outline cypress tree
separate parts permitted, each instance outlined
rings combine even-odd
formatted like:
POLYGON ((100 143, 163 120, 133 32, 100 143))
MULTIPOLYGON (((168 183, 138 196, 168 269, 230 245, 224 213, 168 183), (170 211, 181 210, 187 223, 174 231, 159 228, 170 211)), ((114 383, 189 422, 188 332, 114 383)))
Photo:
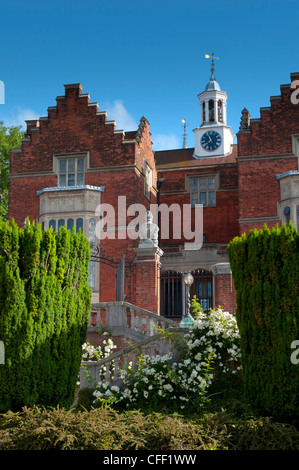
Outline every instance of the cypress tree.
POLYGON ((90 256, 89 244, 84 234, 71 232, 63 228, 56 234, 52 229, 42 232, 41 227, 27 222, 24 228, 19 229, 13 220, 11 224, 1 221, 0 226, 0 338, 5 344, 5 365, 0 365, 0 411, 17 410, 24 406, 38 404, 46 406, 58 404, 67 407, 72 404, 81 361, 82 345, 86 339, 91 303, 91 292, 88 286, 88 268, 90 256))
POLYGON ((285 419, 296 420, 299 416, 299 367, 291 362, 291 345, 292 341, 299 339, 298 318, 299 314, 299 267, 298 232, 290 223, 287 228, 276 226, 270 231, 265 225, 261 231, 253 230, 231 241, 228 247, 228 254, 236 290, 237 309, 236 314, 238 325, 240 330, 244 388, 246 395, 252 404, 261 412, 285 419))

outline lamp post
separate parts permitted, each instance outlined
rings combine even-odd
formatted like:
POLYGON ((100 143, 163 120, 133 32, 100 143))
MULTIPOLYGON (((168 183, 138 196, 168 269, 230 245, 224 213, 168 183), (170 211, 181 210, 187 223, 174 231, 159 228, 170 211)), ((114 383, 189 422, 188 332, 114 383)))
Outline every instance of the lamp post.
POLYGON ((184 274, 183 280, 185 284, 186 288, 186 293, 185 300, 186 298, 185 305, 185 312, 180 324, 181 327, 187 327, 191 326, 194 322, 194 320, 190 313, 191 302, 190 301, 190 288, 194 280, 194 279, 191 273, 190 272, 184 274))

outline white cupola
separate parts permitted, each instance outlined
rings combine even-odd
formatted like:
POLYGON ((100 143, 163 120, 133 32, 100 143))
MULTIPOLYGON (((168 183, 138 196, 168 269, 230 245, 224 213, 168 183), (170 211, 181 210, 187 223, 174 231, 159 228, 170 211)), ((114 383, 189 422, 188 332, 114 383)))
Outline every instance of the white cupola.
POLYGON ((214 62, 214 54, 205 57, 212 57, 211 73, 210 80, 207 84, 204 91, 198 95, 200 103, 201 120, 201 124, 199 128, 194 129, 195 139, 195 158, 204 158, 216 156, 223 156, 231 153, 234 135, 231 129, 227 124, 227 100, 228 96, 226 92, 222 91, 219 84, 216 80, 214 62))

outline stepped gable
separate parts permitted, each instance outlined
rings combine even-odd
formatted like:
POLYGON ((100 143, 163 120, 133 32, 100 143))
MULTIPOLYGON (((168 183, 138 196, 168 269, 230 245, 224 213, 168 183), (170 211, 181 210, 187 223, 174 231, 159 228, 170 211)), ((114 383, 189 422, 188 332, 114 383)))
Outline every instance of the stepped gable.
POLYGON ((152 148, 151 133, 149 129, 150 124, 148 120, 143 116, 142 116, 140 120, 139 125, 134 138, 137 144, 135 149, 136 155, 136 165, 143 174, 145 170, 144 165, 145 160, 153 172, 153 176, 152 180, 155 187, 156 177, 156 165, 155 161, 154 152, 152 148))
POLYGON ((82 94, 83 86, 79 83, 64 85, 65 95, 56 97, 56 106, 49 106, 47 116, 41 117, 37 120, 26 120, 26 131, 20 148, 11 151, 11 173, 20 173, 38 171, 52 171, 52 155, 64 152, 68 153, 88 150, 93 153, 93 166, 106 166, 126 164, 135 164, 135 146, 137 142, 135 138, 140 130, 127 133, 123 130, 116 130, 116 121, 107 119, 107 111, 99 111, 99 106, 97 102, 91 102, 89 94, 82 94))
POLYGON ((299 133, 299 105, 293 99, 295 91, 294 82, 299 79, 299 73, 293 73, 290 75, 291 83, 280 86, 280 95, 270 97, 270 107, 260 107, 260 117, 252 120, 251 118, 247 128, 241 128, 237 134, 238 140, 238 156, 257 155, 270 155, 282 153, 292 153, 292 143, 291 134, 295 134, 299 133))

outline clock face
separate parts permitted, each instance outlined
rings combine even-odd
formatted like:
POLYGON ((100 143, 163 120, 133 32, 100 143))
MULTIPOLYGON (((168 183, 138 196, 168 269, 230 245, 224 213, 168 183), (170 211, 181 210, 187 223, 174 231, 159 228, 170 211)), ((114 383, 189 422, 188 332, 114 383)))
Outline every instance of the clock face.
POLYGON ((219 133, 215 131, 211 130, 204 133, 201 138, 201 144, 203 148, 207 151, 213 151, 217 149, 221 144, 221 137, 219 133))

